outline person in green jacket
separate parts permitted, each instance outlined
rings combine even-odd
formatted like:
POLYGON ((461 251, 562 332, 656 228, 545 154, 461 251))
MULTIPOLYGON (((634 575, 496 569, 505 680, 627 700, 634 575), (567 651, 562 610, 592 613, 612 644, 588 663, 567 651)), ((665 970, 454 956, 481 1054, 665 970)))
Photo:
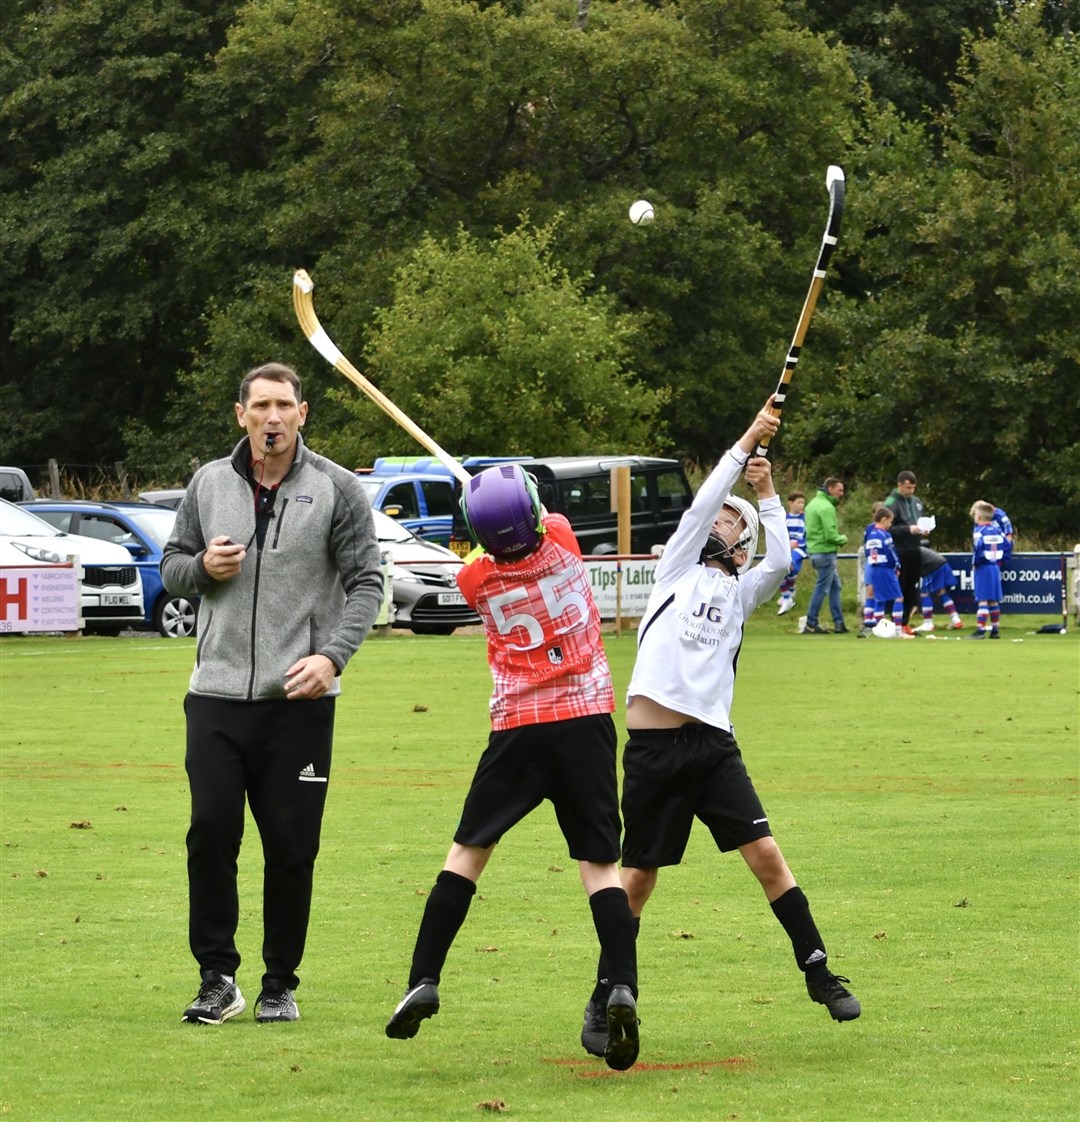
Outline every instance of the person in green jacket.
POLYGON ((848 633, 841 607, 841 583, 837 567, 838 549, 847 543, 847 537, 839 532, 836 509, 844 494, 844 482, 835 477, 828 477, 807 505, 805 512, 807 553, 816 577, 803 633, 820 635, 831 633, 819 625, 819 614, 827 596, 834 624, 834 633, 848 633))

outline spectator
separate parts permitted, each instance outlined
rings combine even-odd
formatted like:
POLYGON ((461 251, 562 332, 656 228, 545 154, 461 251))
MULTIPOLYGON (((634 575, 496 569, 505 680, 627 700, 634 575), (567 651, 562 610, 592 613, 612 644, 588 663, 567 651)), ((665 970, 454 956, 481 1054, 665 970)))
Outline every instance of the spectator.
POLYGON ((1014 536, 1014 530, 1013 525, 1008 515, 1002 508, 994 506, 993 520, 998 526, 1005 539, 1004 554, 1001 565, 1002 569, 1011 556, 1013 550, 1014 536))
POLYGON ((844 622, 841 600, 841 582, 837 567, 838 549, 847 543, 847 537, 839 532, 836 509, 844 494, 844 483, 837 477, 828 477, 805 508, 806 546, 809 559, 815 571, 816 581, 810 602, 804 630, 805 634, 830 634, 828 630, 819 626, 819 614, 827 596, 834 625, 834 633, 840 634, 849 632, 844 622))
POLYGON ((945 557, 923 544, 921 548, 921 566, 922 570, 921 589, 921 604, 923 623, 914 630, 923 633, 932 633, 936 629, 933 617, 935 599, 943 612, 950 615, 949 629, 962 629, 964 625, 950 594, 955 585, 953 570, 945 557))
POLYGON ((806 500, 803 492, 794 491, 787 496, 788 505, 786 523, 791 551, 791 567, 780 585, 777 615, 783 615, 795 606, 795 591, 797 579, 802 564, 807 555, 805 513, 806 500))
MULTIPOLYGON (((898 575, 899 564, 890 531, 892 512, 882 504, 878 504, 874 509, 872 522, 867 526, 864 536, 866 602, 863 625, 860 637, 865 637, 889 612, 898 629, 902 610, 901 596, 898 575)), ((897 635, 904 635, 899 629, 897 635)))
POLYGON ((974 593, 977 604, 977 626, 970 639, 999 639, 1000 602, 1002 593, 1001 564, 1005 555, 1006 540, 999 524, 995 521, 993 504, 980 500, 972 504, 971 515, 974 521, 972 567, 974 582, 974 593))
POLYGON ((920 552, 921 538, 930 532, 918 525, 919 519, 926 517, 926 509, 921 500, 915 496, 917 480, 913 472, 905 470, 898 474, 896 486, 886 499, 885 504, 893 512, 892 536, 900 564, 900 584, 903 598, 902 629, 905 634, 914 634, 911 625, 912 614, 919 609, 922 565, 920 552))

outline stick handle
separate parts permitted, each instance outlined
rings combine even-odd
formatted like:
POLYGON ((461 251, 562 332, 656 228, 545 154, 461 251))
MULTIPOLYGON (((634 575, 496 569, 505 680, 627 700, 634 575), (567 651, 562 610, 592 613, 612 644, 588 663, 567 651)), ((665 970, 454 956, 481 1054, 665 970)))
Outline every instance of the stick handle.
MULTIPOLYGON (((837 165, 829 165, 826 176, 826 185, 830 199, 830 207, 825 229, 808 291, 774 396, 772 410, 773 414, 779 418, 797 364, 802 346, 820 294, 823 288, 828 264, 838 240, 844 205, 846 180, 843 170, 837 165)), ((771 437, 765 437, 758 445, 755 451, 756 456, 766 456, 771 437)))
POLYGON ((435 456, 464 487, 473 478, 456 459, 447 452, 372 383, 348 360, 334 343, 320 323, 314 311, 312 299, 314 284, 305 270, 297 269, 293 278, 293 304, 301 327, 312 346, 336 369, 351 381, 420 444, 435 456))

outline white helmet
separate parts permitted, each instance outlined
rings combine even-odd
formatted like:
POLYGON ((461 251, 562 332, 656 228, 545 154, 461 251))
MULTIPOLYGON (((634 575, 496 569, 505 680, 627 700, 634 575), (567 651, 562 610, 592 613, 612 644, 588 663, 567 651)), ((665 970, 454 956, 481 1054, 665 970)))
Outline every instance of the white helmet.
POLYGON ((733 560, 734 552, 739 549, 745 550, 747 556, 737 569, 738 575, 747 572, 752 566, 759 535, 759 519, 756 507, 744 499, 728 495, 710 530, 706 545, 702 551, 701 560, 717 559, 731 575, 737 575, 733 560))

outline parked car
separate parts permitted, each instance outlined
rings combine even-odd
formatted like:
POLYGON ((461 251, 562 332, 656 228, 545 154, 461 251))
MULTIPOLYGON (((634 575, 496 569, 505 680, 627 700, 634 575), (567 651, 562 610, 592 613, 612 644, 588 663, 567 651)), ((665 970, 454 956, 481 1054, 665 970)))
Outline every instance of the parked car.
POLYGON ((21 505, 60 530, 116 544, 124 548, 140 574, 144 600, 144 617, 134 625, 155 629, 164 637, 181 638, 195 635, 199 599, 170 595, 165 589, 160 574, 162 552, 175 524, 176 510, 151 503, 120 502, 110 503, 87 501, 42 499, 21 505))
POLYGON ((138 496, 140 501, 169 507, 177 510, 185 493, 185 488, 165 489, 141 491, 138 496))
POLYGON ((422 538, 445 546, 449 542, 453 520, 454 480, 445 469, 438 473, 412 473, 398 472, 388 475, 378 474, 376 469, 358 469, 357 474, 374 509, 381 511, 405 528, 422 538))
MULTIPOLYGON (((693 493, 681 464, 675 459, 630 455, 540 457, 517 461, 536 478, 541 500, 548 510, 564 514, 570 522, 584 554, 603 555, 617 552, 617 515, 611 511, 611 470, 615 467, 630 467, 630 551, 634 554, 650 554, 662 547, 677 527, 682 515, 692 501, 693 493)), ((472 546, 461 513, 456 510, 449 548, 463 557, 472 546)), ((473 473, 480 469, 465 465, 473 473)))
POLYGON ((456 574, 462 564, 461 560, 447 548, 420 538, 379 510, 373 512, 379 546, 390 553, 394 564, 393 582, 394 626, 412 630, 415 634, 450 635, 457 627, 480 625, 480 617, 466 602, 456 585, 456 574))
POLYGON ((34 492, 27 474, 21 468, 10 466, 0 466, 0 497, 11 502, 20 502, 34 498, 34 492))
POLYGON ((81 607, 85 630, 105 634, 118 634, 123 628, 138 625, 144 617, 144 596, 138 571, 129 552, 122 546, 99 539, 64 533, 23 507, 0 499, 0 537, 6 545, 5 558, 20 554, 23 564, 61 564, 68 555, 77 555, 83 569, 81 607))
MULTIPOLYGON (((457 627, 479 625, 481 619, 467 604, 457 589, 455 575, 462 562, 454 553, 435 542, 422 539, 389 516, 376 509, 373 513, 379 546, 391 554, 394 564, 393 597, 395 616, 394 627, 412 630, 416 634, 450 635, 457 627)), ((125 504, 110 504, 120 508, 125 504)))

